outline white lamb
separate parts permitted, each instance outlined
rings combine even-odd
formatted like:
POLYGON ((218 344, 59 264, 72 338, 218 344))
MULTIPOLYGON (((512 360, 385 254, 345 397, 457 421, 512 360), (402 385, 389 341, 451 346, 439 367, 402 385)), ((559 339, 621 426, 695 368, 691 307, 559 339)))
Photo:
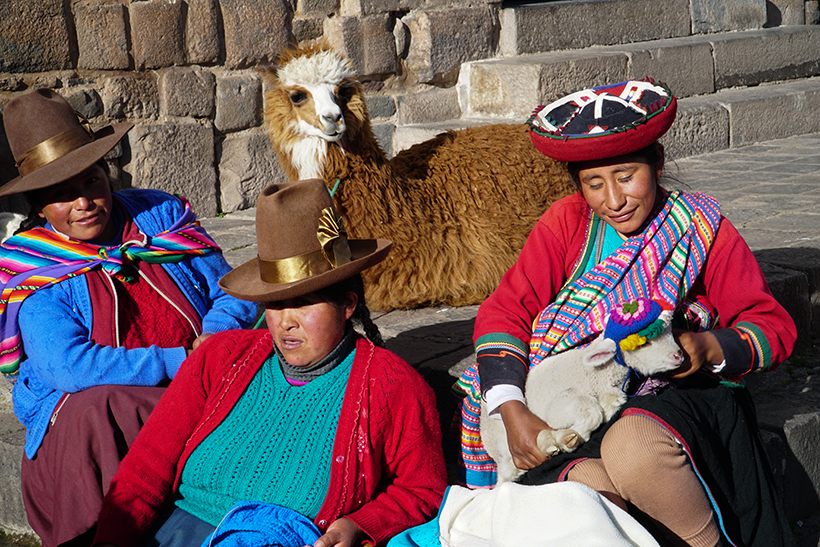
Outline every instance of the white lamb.
MULTIPOLYGON (((588 440, 592 432, 614 416, 628 398, 622 388, 630 370, 615 361, 616 342, 602 334, 587 346, 574 349, 547 358, 529 371, 525 387, 525 397, 530 410, 555 430, 542 430, 537 437, 537 445, 545 455, 553 456, 562 451, 569 452, 588 440)), ((663 311, 658 318, 664 322, 664 332, 633 350, 623 351, 623 358, 627 366, 646 376, 653 376, 676 368, 683 362, 683 356, 671 333, 671 311, 663 311)), ((505 427, 500 419, 490 417, 482 400, 480 423, 481 438, 487 452, 497 464, 498 484, 518 479, 524 472, 514 466, 508 445, 505 427)))

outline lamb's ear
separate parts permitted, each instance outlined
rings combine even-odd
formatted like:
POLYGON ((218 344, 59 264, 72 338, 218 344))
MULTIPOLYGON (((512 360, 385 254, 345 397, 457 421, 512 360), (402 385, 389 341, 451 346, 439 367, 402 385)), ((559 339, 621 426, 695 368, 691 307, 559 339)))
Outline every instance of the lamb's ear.
POLYGON ((583 364, 594 367, 603 365, 610 360, 614 356, 616 349, 616 344, 614 340, 600 336, 584 349, 582 360, 583 364))
POLYGON ((670 325, 673 317, 673 311, 671 310, 663 310, 659 315, 659 319, 663 321, 664 325, 666 326, 670 325))

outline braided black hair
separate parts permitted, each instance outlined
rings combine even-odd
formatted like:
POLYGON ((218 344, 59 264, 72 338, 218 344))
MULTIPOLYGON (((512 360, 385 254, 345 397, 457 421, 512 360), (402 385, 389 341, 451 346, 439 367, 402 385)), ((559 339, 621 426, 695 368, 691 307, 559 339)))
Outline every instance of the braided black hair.
POLYGON ((352 292, 356 293, 358 297, 358 302, 351 318, 354 326, 359 326, 369 340, 375 345, 383 348, 385 345, 378 328, 373 322, 370 317, 370 312, 366 305, 364 295, 364 287, 363 280, 360 274, 356 275, 325 288, 316 291, 317 295, 324 300, 338 306, 344 306, 347 302, 347 293, 352 292))

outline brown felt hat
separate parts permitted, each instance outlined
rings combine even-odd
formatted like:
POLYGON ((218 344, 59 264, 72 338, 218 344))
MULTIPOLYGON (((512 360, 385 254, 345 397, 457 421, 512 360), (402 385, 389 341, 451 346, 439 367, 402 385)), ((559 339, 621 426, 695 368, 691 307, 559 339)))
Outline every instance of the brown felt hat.
POLYGON ((392 245, 392 241, 381 239, 348 239, 340 216, 336 211, 331 197, 323 181, 313 179, 270 185, 261 191, 257 201, 256 224, 258 257, 239 266, 222 277, 218 284, 226 293, 239 299, 260 302, 270 302, 303 296, 342 281, 378 263, 386 257, 392 245))
POLYGON ((118 123, 93 132, 87 122, 79 116, 65 99, 51 89, 39 89, 11 100, 3 110, 3 118, 6 135, 20 175, 0 188, 0 197, 43 188, 60 183, 80 173, 97 162, 121 140, 134 124, 128 123, 118 123))

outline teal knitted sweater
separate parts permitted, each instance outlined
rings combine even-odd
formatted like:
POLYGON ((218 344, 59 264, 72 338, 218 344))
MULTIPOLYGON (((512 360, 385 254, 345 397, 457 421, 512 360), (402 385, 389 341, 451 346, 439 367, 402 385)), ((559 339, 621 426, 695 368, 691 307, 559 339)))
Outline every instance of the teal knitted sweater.
POLYGON ((226 419, 194 450, 183 469, 179 491, 182 498, 175 503, 180 508, 215 526, 237 501, 252 500, 276 504, 294 510, 311 519, 317 515, 324 501, 329 484, 331 454, 347 382, 355 354, 354 350, 338 366, 303 386, 292 386, 285 379, 275 353, 267 359, 226 419))

